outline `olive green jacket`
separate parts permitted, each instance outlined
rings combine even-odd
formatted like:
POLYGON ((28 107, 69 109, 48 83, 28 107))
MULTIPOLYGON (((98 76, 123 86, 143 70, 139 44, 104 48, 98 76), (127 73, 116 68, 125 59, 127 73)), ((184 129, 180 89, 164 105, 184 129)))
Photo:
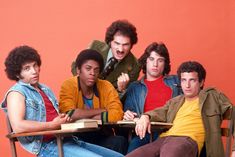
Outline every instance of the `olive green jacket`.
MULTIPOLYGON (((213 88, 206 88, 208 89, 201 90, 199 94, 199 107, 201 111, 202 118, 205 130, 205 142, 207 157, 224 157, 224 150, 222 141, 221 136, 221 128, 222 118, 223 114, 225 111, 233 106, 229 99, 222 93, 217 90, 213 88)), ((174 98, 168 101, 166 105, 165 106, 146 113, 147 114, 151 117, 151 121, 157 121, 168 122, 172 123, 173 122, 178 111, 184 102, 184 97, 185 96, 181 95, 179 96, 174 98)), ((234 147, 234 143, 233 146, 233 150, 235 150, 234 147)))
MULTIPOLYGON (((130 52, 129 52, 127 56, 122 60, 118 63, 114 70, 106 77, 106 81, 107 80, 112 83, 114 87, 117 88, 117 79, 121 74, 122 73, 126 73, 129 75, 130 79, 130 83, 137 80, 139 75, 140 69, 138 62, 135 56, 130 52)), ((90 49, 93 49, 99 52, 103 57, 104 61, 104 66, 106 63, 107 57, 110 47, 106 43, 96 40, 94 40, 89 46, 90 49)), ((71 71, 75 76, 77 73, 75 68, 75 64, 73 62, 71 71)))

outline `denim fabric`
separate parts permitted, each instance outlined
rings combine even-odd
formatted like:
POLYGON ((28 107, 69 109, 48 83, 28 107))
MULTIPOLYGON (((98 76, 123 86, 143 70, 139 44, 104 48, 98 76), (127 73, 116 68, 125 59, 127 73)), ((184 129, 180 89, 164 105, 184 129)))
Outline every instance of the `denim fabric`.
MULTIPOLYGON (((139 117, 142 113, 143 115, 145 101, 147 93, 147 87, 144 82, 144 77, 139 81, 138 81, 131 83, 127 90, 125 94, 126 99, 125 100, 124 107, 124 111, 129 110, 137 113, 139 117)), ((172 98, 181 94, 182 94, 182 91, 180 87, 180 83, 178 77, 175 75, 172 75, 168 76, 164 76, 164 82, 166 85, 167 86, 171 88, 173 92, 172 93, 172 98)))
POLYGON ((110 130, 101 129, 101 131, 91 132, 79 133, 75 135, 78 137, 83 141, 97 145, 113 150, 122 154, 126 154, 128 145, 128 142, 126 138, 122 136, 114 135, 105 135, 106 130, 108 134, 110 133, 110 130))
MULTIPOLYGON (((29 84, 23 83, 25 82, 18 81, 15 85, 10 88, 6 94, 4 99, 1 105, 1 109, 2 107, 7 113, 6 102, 6 98, 10 91, 16 91, 22 94, 25 98, 26 109, 25 112, 25 118, 26 120, 30 120, 44 122, 46 121, 46 113, 43 99, 37 90, 29 84)), ((38 154, 40 150, 43 136, 29 136, 27 137, 22 137, 18 138, 19 141, 23 147, 25 149, 30 152, 34 154, 38 154)), ((58 103, 52 91, 46 86, 42 84, 39 84, 39 86, 43 92, 47 95, 49 99, 52 103, 57 112, 58 112, 58 103)), ((16 108, 17 110, 17 105, 16 108)))
MULTIPOLYGON (((63 145, 64 157, 122 157, 123 155, 117 152, 110 150, 106 148, 91 144, 78 140, 78 138, 74 137, 72 138, 67 138, 63 141, 63 145)), ((47 143, 42 142, 42 147, 40 152, 38 155, 38 157, 58 157, 58 148, 55 140, 52 141, 47 143)))

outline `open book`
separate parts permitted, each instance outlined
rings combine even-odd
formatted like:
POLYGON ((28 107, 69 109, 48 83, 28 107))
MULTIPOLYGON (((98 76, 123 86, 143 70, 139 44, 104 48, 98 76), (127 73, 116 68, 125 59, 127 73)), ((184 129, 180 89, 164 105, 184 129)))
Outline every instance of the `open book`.
POLYGON ((69 123, 61 124, 61 129, 63 130, 68 129, 66 130, 70 129, 74 129, 85 128, 98 128, 98 124, 99 125, 101 124, 101 120, 85 119, 80 119, 72 123, 69 123))

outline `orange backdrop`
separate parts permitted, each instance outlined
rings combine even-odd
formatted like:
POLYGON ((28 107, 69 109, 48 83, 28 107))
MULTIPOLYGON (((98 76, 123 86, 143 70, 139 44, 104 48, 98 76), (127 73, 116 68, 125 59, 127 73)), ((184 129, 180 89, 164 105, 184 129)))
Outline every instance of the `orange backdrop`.
MULTIPOLYGON (((181 62, 188 60, 196 60, 202 63, 206 68, 208 73, 206 81, 206 86, 215 86, 224 91, 231 100, 235 103, 235 87, 233 83, 235 75, 235 64, 234 60, 235 54, 235 0, 199 0, 195 1, 181 0, 148 0, 144 1, 140 0, 71 0, 67 1, 63 0, 48 0, 35 1, 27 0, 15 1, 1 0, 0 7, 0 85, 0 100, 2 100, 6 91, 14 82, 8 80, 4 72, 4 61, 9 51, 16 46, 26 44, 31 46, 38 50, 42 58, 41 81, 51 87, 57 96, 61 85, 62 81, 71 76, 70 69, 71 62, 76 56, 79 51, 87 47, 88 43, 95 39, 103 40, 106 29, 114 20, 121 19, 127 19, 137 26, 139 40, 133 49, 134 54, 138 57, 142 54, 146 46, 154 41, 163 41, 167 46, 170 53, 172 65, 172 69, 171 73, 175 73, 177 68, 181 62)), ((0 135, 0 140, 1 156, 10 156, 10 148, 7 139, 4 137, 7 132, 4 114, 0 111, 1 124, 0 135)), ((32 156, 21 148, 19 148, 20 156, 28 157, 32 156)))

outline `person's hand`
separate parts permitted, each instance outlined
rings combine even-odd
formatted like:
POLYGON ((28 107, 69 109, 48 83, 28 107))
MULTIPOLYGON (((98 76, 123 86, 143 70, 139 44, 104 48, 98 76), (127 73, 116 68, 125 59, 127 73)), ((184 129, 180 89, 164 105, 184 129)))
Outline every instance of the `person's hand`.
POLYGON ((123 119, 126 120, 134 120, 134 119, 137 115, 138 114, 129 110, 127 110, 124 114, 123 119))
POLYGON ((123 92, 126 88, 130 80, 130 79, 127 73, 123 73, 118 77, 117 81, 118 91, 123 92))
POLYGON ((147 129, 149 134, 150 132, 151 134, 151 126, 150 122, 149 117, 148 115, 142 115, 138 121, 137 120, 135 129, 136 135, 140 137, 140 139, 143 139, 145 137, 146 131, 147 129))
POLYGON ((60 114, 51 121, 52 125, 52 129, 59 129, 61 125, 61 124, 66 123, 68 123, 72 121, 72 120, 67 114, 63 113, 61 114, 60 114))
POLYGON ((232 153, 231 157, 235 157, 235 151, 232 151, 232 153))

